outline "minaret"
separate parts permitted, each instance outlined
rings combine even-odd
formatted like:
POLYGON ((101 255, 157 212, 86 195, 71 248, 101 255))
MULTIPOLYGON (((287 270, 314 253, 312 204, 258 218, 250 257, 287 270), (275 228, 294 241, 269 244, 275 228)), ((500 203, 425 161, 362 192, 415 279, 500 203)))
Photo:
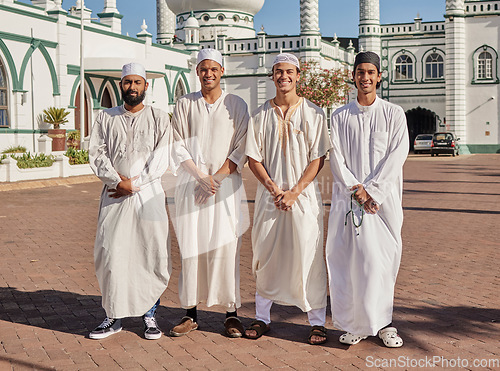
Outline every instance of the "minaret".
POLYGON ((100 19, 101 23, 111 26, 111 32, 121 33, 121 21, 123 17, 119 12, 116 6, 116 0, 105 0, 104 4, 104 8, 102 12, 97 14, 100 19))
POLYGON ((379 0, 360 0, 359 7, 360 14, 359 33, 359 47, 361 47, 366 51, 371 51, 376 53, 381 56, 380 20, 380 13, 379 0))
POLYGON ((446 0, 445 29, 446 52, 445 73, 446 99, 446 117, 447 129, 455 133, 460 139, 460 147, 461 153, 468 153, 466 137, 466 54, 465 27, 465 0, 446 0))
POLYGON ((318 0, 300 0, 300 22, 301 34, 319 34, 319 11, 318 0))
POLYGON ((176 20, 175 15, 168 7, 166 0, 157 0, 157 35, 156 39, 158 44, 171 44, 172 40, 175 33, 176 20))
POLYGON ((319 60, 321 48, 321 36, 319 28, 319 9, 318 0, 300 0, 300 17, 301 39, 301 57, 305 57, 306 59, 315 58, 319 60))

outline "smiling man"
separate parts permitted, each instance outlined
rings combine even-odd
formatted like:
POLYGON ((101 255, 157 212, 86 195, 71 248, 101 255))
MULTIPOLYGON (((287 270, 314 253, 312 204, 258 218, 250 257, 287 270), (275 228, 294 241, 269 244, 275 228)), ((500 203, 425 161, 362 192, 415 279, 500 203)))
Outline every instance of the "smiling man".
POLYGON ((246 103, 239 97, 222 91, 220 82, 224 72, 222 55, 215 49, 202 49, 198 54, 196 71, 201 85, 201 90, 187 95, 179 99, 174 110, 173 123, 176 150, 174 171, 179 172, 175 193, 175 227, 181 255, 182 265, 179 283, 179 294, 181 306, 187 310, 186 314, 170 332, 170 336, 182 336, 198 328, 197 317, 197 304, 204 303, 209 307, 216 305, 221 306, 226 310, 226 319, 224 323, 224 333, 230 337, 241 337, 244 329, 237 316, 237 308, 241 306, 239 279, 239 254, 244 218, 241 218, 242 178, 240 173, 246 161, 244 150, 249 116, 246 103))
POLYGON ((381 81, 380 57, 374 52, 361 52, 355 58, 353 78, 357 91, 357 99, 334 112, 331 119, 331 135, 333 146, 330 156, 330 164, 334 179, 326 250, 330 284, 330 294, 334 326, 345 331, 340 337, 340 342, 350 345, 356 344, 368 336, 378 335, 387 347, 401 347, 403 342, 392 322, 394 288, 401 258, 402 247, 401 230, 403 221, 402 200, 402 169, 409 150, 409 141, 405 115, 402 108, 377 97, 376 91, 381 81))
POLYGON ((96 273, 102 293, 102 304, 107 316, 103 322, 88 335, 92 339, 102 339, 121 331, 121 318, 142 315, 145 327, 144 334, 147 339, 160 339, 161 332, 156 323, 155 314, 161 295, 167 287, 171 271, 169 250, 170 244, 164 192, 161 183, 161 176, 168 169, 172 134, 168 114, 143 103, 148 86, 145 68, 136 62, 123 66, 120 85, 124 105, 102 111, 98 116, 92 129, 89 152, 90 167, 104 184, 101 196, 94 252, 96 273))
POLYGON ((253 272, 256 279, 256 319, 246 331, 247 338, 256 339, 270 329, 270 310, 273 303, 296 306, 307 313, 311 328, 308 340, 310 344, 321 344, 327 340, 325 325, 327 294, 326 268, 323 256, 323 206, 316 176, 322 167, 330 145, 325 115, 321 109, 309 101, 297 95, 296 84, 300 77, 300 63, 293 54, 284 53, 277 56, 273 64, 272 76, 276 89, 276 96, 257 109, 253 114, 248 129, 246 152, 251 170, 260 182, 256 196, 252 236, 253 258, 253 272))

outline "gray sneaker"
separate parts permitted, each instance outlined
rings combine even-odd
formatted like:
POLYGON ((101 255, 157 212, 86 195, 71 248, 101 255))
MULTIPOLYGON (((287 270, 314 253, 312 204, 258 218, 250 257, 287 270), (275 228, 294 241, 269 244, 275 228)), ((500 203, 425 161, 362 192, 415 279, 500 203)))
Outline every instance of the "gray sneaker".
POLYGON ((143 316, 143 320, 145 328, 144 333, 145 338, 149 340, 155 340, 160 338, 162 334, 162 333, 157 324, 156 319, 155 317, 143 316))
POLYGON ((122 330, 121 319, 111 319, 106 317, 102 323, 91 332, 90 331, 89 338, 92 339, 103 339, 109 336, 119 332, 122 330))

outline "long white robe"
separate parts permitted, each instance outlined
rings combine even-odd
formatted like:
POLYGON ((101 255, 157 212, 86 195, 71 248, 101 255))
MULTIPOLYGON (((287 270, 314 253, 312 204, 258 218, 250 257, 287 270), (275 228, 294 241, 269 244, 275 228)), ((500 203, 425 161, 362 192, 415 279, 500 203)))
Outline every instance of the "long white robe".
MULTIPOLYGON (((327 299, 327 285, 326 268, 323 255, 323 207, 317 179, 313 180, 299 196, 290 211, 280 211, 274 205, 272 197, 262 184, 258 185, 256 197, 252 235, 253 257, 252 267, 258 294, 277 303, 285 305, 295 305, 305 312, 314 309, 325 308, 327 299)), ((273 182, 284 191, 290 189, 298 183, 308 165, 314 160, 324 156, 331 147, 324 113, 321 109, 302 97, 297 104, 288 109, 287 115, 284 119, 280 109, 270 100, 257 109, 251 118, 247 135, 246 154, 263 165, 273 182)))
POLYGON ((179 282, 179 295, 182 308, 189 308, 204 302, 207 306, 220 305, 228 309, 241 307, 240 288, 239 257, 241 237, 248 225, 248 218, 243 218, 241 203, 243 191, 242 179, 240 173, 246 161, 244 150, 249 116, 246 103, 239 97, 224 92, 208 111, 205 99, 199 91, 187 95, 179 99, 174 110, 173 123, 176 152, 174 171, 179 173, 174 197, 176 210, 174 224, 181 254, 182 266, 179 282), (228 158, 237 165, 237 171, 225 178, 216 194, 208 199, 206 204, 200 205, 195 204, 195 189, 197 182, 180 164, 190 158, 203 173, 212 175, 216 173, 228 158))
MULTIPOLYGON (((336 110, 332 116, 331 125, 331 135, 333 147, 330 153, 330 163, 334 178, 327 242, 326 254, 330 281, 330 293, 334 326, 345 331, 358 335, 376 335, 379 330, 392 322, 394 288, 401 258, 402 247, 401 230, 403 221, 402 200, 402 169, 409 150, 409 141, 405 114, 401 107, 377 98, 371 106, 361 106, 356 100, 336 110), (346 215, 351 209, 350 188, 357 184, 363 184, 367 192, 381 208, 376 215, 365 214, 360 227, 356 228, 352 221, 352 215, 348 216, 346 225, 346 215)), ((356 223, 360 221, 361 214, 353 201, 356 223)))
POLYGON ((163 111, 147 106, 137 113, 130 113, 121 106, 105 110, 98 115, 91 134, 89 153, 91 168, 104 184, 101 196, 94 252, 96 273, 102 294, 102 304, 109 318, 119 318, 143 315, 153 306, 167 287, 171 272, 169 232, 164 193, 161 183, 161 175, 168 169, 170 155, 171 129, 169 117, 163 111), (108 196, 108 190, 115 189, 120 180, 120 174, 128 178, 140 176, 132 183, 141 189, 134 194, 116 199, 108 196))

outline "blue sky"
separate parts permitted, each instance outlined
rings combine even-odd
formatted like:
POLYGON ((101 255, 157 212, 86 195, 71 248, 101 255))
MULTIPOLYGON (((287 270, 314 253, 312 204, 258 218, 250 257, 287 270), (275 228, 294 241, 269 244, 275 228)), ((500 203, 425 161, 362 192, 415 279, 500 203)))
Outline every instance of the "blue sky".
MULTIPOLYGON (((355 0, 319 0, 320 14, 320 28, 323 36, 331 36, 335 33, 340 37, 357 37, 359 2, 355 0)), ((396 23, 411 22, 419 12, 424 22, 443 20, 443 15, 445 11, 445 0, 380 0, 381 16, 381 23, 396 23)), ((266 0, 262 9, 255 17, 255 27, 259 30, 262 24, 268 34, 287 34, 291 35, 300 33, 299 0, 266 0)), ((117 7, 124 16, 122 26, 123 34, 129 33, 132 37, 141 31, 142 20, 146 19, 149 32, 156 36, 156 0, 117 0, 117 7)), ((102 11, 104 0, 85 0, 85 6, 93 10, 93 16, 102 11)), ((63 7, 67 9, 76 4, 76 0, 63 0, 63 7)), ((22 2, 30 3, 30 0, 22 0, 22 2)))

